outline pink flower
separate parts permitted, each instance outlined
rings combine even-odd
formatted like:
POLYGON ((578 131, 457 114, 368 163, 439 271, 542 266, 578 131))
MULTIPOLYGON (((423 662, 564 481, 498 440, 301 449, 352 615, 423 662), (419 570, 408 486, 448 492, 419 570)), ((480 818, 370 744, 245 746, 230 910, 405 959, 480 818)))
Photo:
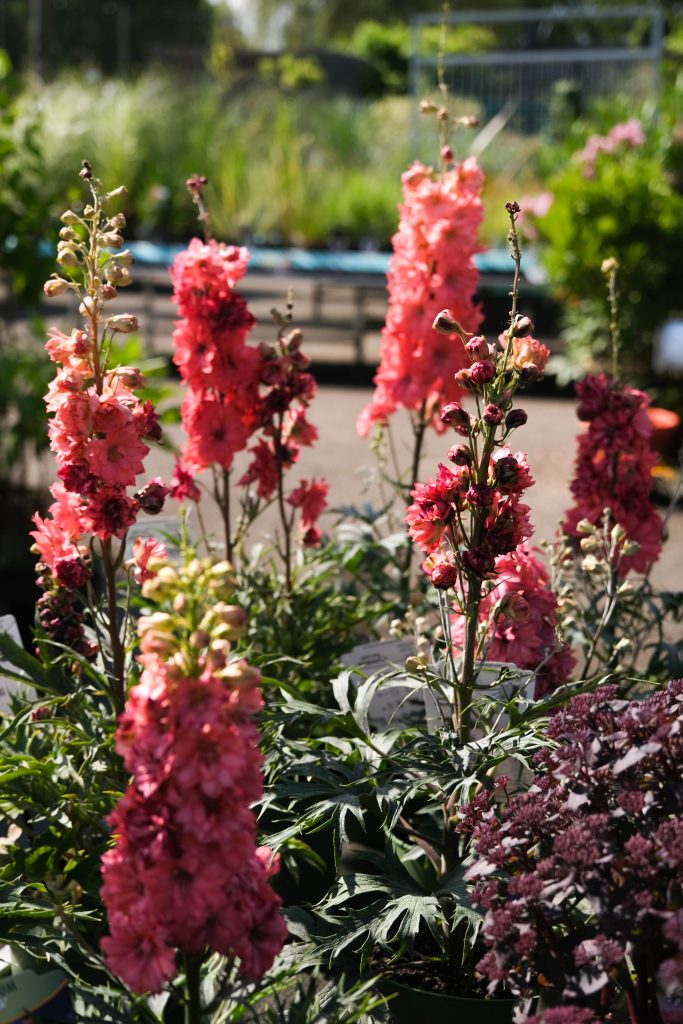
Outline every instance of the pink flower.
POLYGON ((141 915, 132 916, 111 915, 110 922, 111 935, 102 939, 102 947, 105 952, 110 969, 124 979, 134 993, 160 993, 167 982, 173 978, 177 972, 174 950, 162 938, 149 919, 141 915))
MULTIPOLYGON (((537 697, 566 681, 575 661, 567 645, 560 645, 561 658, 555 658, 554 650, 557 645, 555 630, 558 621, 557 598, 550 589, 547 570, 526 545, 522 544, 513 552, 499 556, 495 562, 495 576, 483 597, 479 609, 479 623, 490 623, 494 610, 499 606, 504 613, 498 618, 487 654, 489 660, 511 663, 520 668, 535 670, 552 654, 555 659, 549 669, 546 664, 541 683, 537 683, 537 697), (512 609, 524 608, 524 614, 507 614, 512 609)), ((456 611, 452 618, 452 634, 455 644, 460 646, 464 643, 465 627, 464 615, 456 611)))
POLYGON ((149 447, 138 439, 137 433, 132 423, 126 423, 106 432, 106 437, 90 441, 84 453, 92 474, 99 477, 106 484, 128 486, 135 484, 135 477, 144 471, 144 458, 149 451, 149 447))
POLYGON ((249 431, 239 414, 234 407, 206 397, 192 397, 183 402, 183 411, 188 437, 182 448, 183 461, 194 470, 201 470, 215 464, 228 470, 232 465, 235 454, 244 448, 249 436, 249 431))
POLYGON ((146 579, 152 578, 155 574, 148 568, 151 559, 167 560, 167 552, 164 544, 151 538, 136 537, 133 543, 134 578, 138 584, 142 584, 146 579))
POLYGON ((315 525, 320 515, 324 510, 327 504, 327 496, 330 486, 323 480, 318 481, 314 480, 308 481, 302 480, 298 488, 291 492, 287 499, 288 503, 294 507, 300 509, 302 527, 304 531, 315 525))
POLYGON ((190 470, 182 465, 179 459, 176 458, 173 472, 171 480, 170 494, 173 499, 182 502, 187 500, 198 502, 201 498, 201 493, 198 486, 194 481, 194 476, 190 470))

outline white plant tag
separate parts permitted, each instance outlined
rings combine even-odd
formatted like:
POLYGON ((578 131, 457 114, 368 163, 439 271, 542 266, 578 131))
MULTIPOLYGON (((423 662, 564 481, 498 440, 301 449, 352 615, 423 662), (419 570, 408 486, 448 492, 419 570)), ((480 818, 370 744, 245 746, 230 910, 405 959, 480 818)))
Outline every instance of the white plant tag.
MULTIPOLYGON (((424 721, 425 714, 422 693, 414 679, 396 677, 384 684, 380 684, 371 702, 368 716, 371 726, 378 731, 384 731, 404 725, 424 721)), ((384 672, 388 674, 401 667, 407 658, 415 654, 415 646, 412 638, 384 640, 358 645, 342 657, 341 662, 347 670, 357 668, 365 677, 384 672)), ((351 680, 357 685, 361 683, 362 677, 358 675, 351 680)))

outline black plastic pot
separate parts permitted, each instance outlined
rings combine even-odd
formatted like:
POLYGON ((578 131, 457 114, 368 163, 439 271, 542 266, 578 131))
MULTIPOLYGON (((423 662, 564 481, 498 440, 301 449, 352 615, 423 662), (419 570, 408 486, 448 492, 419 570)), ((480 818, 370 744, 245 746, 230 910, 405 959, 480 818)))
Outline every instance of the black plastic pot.
POLYGON ((395 1024, 457 1024, 512 1024, 515 999, 495 999, 464 997, 421 990, 390 980, 382 983, 381 990, 384 996, 391 997, 388 1006, 391 1019, 395 1024))

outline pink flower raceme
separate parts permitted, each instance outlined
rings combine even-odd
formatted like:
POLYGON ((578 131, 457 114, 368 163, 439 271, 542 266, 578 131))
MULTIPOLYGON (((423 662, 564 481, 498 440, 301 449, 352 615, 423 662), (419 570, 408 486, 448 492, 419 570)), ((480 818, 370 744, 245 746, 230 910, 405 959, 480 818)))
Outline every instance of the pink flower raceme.
POLYGON ((388 276, 389 308, 382 336, 380 365, 375 378, 375 394, 358 421, 359 434, 367 435, 373 422, 384 422, 400 407, 420 411, 425 402, 424 414, 438 432, 444 430, 436 412, 443 403, 457 399, 461 390, 453 379, 454 372, 469 362, 461 337, 437 333, 432 326, 436 313, 445 308, 465 331, 475 331, 482 319, 472 300, 479 279, 473 258, 478 249, 477 234, 482 218, 481 194, 483 175, 473 157, 440 175, 417 162, 402 176, 404 201, 400 208, 399 228, 392 241, 393 251, 388 276))
POLYGON ((34 550, 40 557, 40 582, 46 593, 40 601, 40 621, 48 636, 87 656, 96 654, 96 646, 85 639, 82 619, 77 612, 78 592, 91 578, 91 550, 100 559, 107 585, 108 613, 117 626, 110 631, 113 673, 116 677, 119 703, 123 698, 124 640, 116 638, 119 623, 116 597, 118 558, 126 533, 140 512, 157 513, 162 509, 167 490, 159 478, 134 491, 152 440, 162 437, 158 417, 151 403, 135 393, 145 384, 142 373, 133 367, 114 364, 111 344, 118 333, 129 333, 137 328, 137 319, 127 314, 105 316, 105 304, 117 295, 115 284, 129 283, 130 253, 117 252, 124 241, 118 230, 126 224, 122 214, 110 215, 107 205, 119 190, 107 194, 86 166, 93 201, 81 219, 70 210, 64 215, 56 261, 70 268, 70 278, 53 277, 44 287, 47 295, 71 292, 78 296, 83 325, 69 334, 52 327, 45 348, 58 369, 45 397, 49 417, 48 436, 57 464, 57 479, 50 489, 53 499, 46 518, 35 515, 34 550), (62 632, 55 609, 69 605, 69 627, 62 632), (74 632, 79 621, 81 637, 74 632))
POLYGON ((262 707, 258 671, 230 653, 229 637, 239 636, 245 616, 238 607, 224 602, 231 597, 230 566, 193 561, 176 572, 153 543, 143 542, 136 550, 136 564, 146 575, 142 594, 163 598, 170 611, 157 611, 139 620, 142 675, 131 691, 117 731, 117 748, 133 781, 110 818, 116 845, 102 857, 103 893, 111 934, 101 941, 110 968, 136 992, 158 992, 177 973, 176 950, 197 955, 214 951, 239 960, 242 974, 258 978, 269 968, 287 936, 279 901, 267 881, 278 867, 272 851, 256 847, 256 819, 250 805, 262 796, 263 786, 255 713, 262 707), (183 618, 174 618, 173 609, 182 594, 183 618))
MULTIPOLYGON (((184 471, 193 473, 214 465, 229 469, 237 452, 244 449, 258 424, 259 386, 261 359, 258 349, 247 344, 247 337, 255 322, 243 298, 234 292, 235 285, 245 273, 249 256, 248 250, 211 241, 205 243, 195 238, 184 252, 177 256, 172 271, 175 301, 182 319, 177 324, 173 336, 175 348, 173 358, 188 389, 182 408, 182 419, 187 438, 182 450, 184 471)), ((195 500, 197 491, 185 492, 195 500)))
POLYGON ((621 557, 616 568, 622 576, 632 569, 643 574, 659 556, 662 542, 662 522, 649 497, 651 489, 651 471, 657 458, 650 445, 652 429, 647 413, 648 395, 636 389, 622 386, 604 374, 589 376, 576 386, 579 399, 578 417, 589 425, 587 431, 579 437, 574 477, 570 488, 576 502, 568 512, 563 527, 568 536, 579 537, 578 523, 585 519, 597 526, 608 508, 611 523, 619 523, 629 540, 638 544, 638 551, 621 557))
MULTIPOLYGON (((537 670, 541 666, 536 678, 536 698, 541 696, 567 681, 574 664, 574 658, 567 643, 558 645, 556 630, 558 619, 557 598, 550 588, 548 571, 525 543, 521 543, 512 552, 498 556, 495 561, 495 578, 481 600, 479 607, 479 622, 490 629, 491 642, 487 649, 487 658, 493 661, 511 663, 522 669, 537 670)), ((466 628, 465 618, 459 611, 452 616, 451 628, 453 641, 457 647, 462 647, 466 628)))
POLYGON ((613 153, 620 146, 640 147, 646 143, 646 137, 641 123, 637 118, 633 118, 628 121, 615 125, 606 136, 591 135, 583 148, 574 157, 582 164, 584 176, 590 178, 594 176, 597 157, 602 153, 613 153))

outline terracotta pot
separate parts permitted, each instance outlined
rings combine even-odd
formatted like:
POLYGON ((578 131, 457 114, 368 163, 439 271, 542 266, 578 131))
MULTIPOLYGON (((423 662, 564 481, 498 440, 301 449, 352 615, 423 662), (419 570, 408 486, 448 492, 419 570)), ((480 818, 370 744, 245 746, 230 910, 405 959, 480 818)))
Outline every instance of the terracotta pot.
POLYGON ((652 448, 664 455, 675 457, 681 444, 681 418, 677 413, 663 408, 649 406, 647 411, 653 430, 651 441, 652 448))
POLYGON ((511 1024, 515 1005, 515 999, 494 999, 463 997, 420 990, 402 984, 393 980, 381 983, 382 994, 391 998, 388 1004, 391 1020, 396 1024, 453 1024, 457 1022, 476 1024, 511 1024))

